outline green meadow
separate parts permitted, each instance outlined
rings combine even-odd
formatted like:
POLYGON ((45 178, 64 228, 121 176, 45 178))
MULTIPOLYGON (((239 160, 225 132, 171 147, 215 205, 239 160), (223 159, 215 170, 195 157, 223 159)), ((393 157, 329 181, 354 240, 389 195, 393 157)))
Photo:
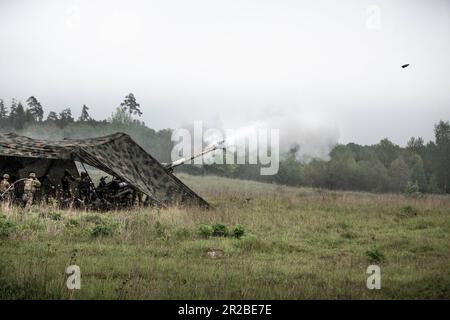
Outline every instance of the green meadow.
POLYGON ((180 175, 181 179, 212 204, 213 209, 184 208, 154 209, 150 208, 102 213, 58 209, 51 207, 35 206, 29 210, 18 208, 3 208, 0 217, 0 299, 411 299, 450 299, 450 196, 420 195, 413 196, 332 191, 306 188, 298 188, 208 176, 204 177, 180 175), (67 290, 65 268, 70 265, 79 265, 81 272, 81 290, 67 290), (381 269, 381 290, 369 290, 366 286, 368 265, 378 265, 381 269))

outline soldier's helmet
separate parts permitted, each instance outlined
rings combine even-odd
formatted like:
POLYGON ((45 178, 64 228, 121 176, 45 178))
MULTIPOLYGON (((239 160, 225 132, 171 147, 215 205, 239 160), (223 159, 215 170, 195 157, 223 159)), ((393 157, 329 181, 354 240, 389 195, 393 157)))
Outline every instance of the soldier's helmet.
POLYGON ((36 178, 36 174, 33 172, 32 171, 29 175, 29 178, 36 178))
POLYGON ((9 174, 4 174, 3 177, 5 179, 10 179, 10 178, 9 174))

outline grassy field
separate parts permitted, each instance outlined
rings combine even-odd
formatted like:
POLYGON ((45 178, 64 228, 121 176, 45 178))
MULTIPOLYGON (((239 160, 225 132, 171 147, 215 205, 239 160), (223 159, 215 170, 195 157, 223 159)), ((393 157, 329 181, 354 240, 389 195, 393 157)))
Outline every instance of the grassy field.
POLYGON ((125 212, 97 213, 69 211, 38 207, 25 211, 19 209, 3 210, 0 220, 0 298, 5 299, 321 299, 361 299, 450 298, 450 197, 432 195, 413 198, 400 195, 324 191, 304 188, 294 188, 214 177, 196 177, 181 175, 181 179, 213 204, 214 209, 207 211, 196 209, 145 209, 125 212), (73 263, 81 267, 81 290, 69 291, 66 287, 65 268, 73 263), (366 268, 373 263, 381 267, 381 290, 366 289, 366 268), (211 235, 211 224, 226 224, 231 234, 223 237, 211 235), (243 225, 244 235, 241 227, 233 234, 236 225, 243 225))

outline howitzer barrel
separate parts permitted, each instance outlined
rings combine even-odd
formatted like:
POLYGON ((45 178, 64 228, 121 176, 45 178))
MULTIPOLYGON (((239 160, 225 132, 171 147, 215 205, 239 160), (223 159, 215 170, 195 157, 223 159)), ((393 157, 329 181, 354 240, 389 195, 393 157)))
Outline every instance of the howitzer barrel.
POLYGON ((205 149, 201 152, 192 156, 193 157, 187 158, 189 159, 183 158, 179 159, 171 163, 165 164, 164 164, 167 169, 172 170, 176 167, 177 167, 184 164, 189 161, 193 160, 198 157, 202 156, 208 153, 216 150, 220 148, 224 149, 225 147, 223 146, 224 140, 222 140, 205 149))

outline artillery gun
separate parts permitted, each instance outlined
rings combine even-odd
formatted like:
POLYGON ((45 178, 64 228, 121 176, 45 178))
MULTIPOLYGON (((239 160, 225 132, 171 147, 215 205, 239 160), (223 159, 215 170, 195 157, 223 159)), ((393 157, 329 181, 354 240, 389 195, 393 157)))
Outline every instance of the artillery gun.
MULTIPOLYGON (((129 184, 114 177, 111 181, 107 182, 108 176, 101 177, 98 185, 96 187, 88 174, 89 184, 89 189, 84 197, 81 194, 79 188, 74 188, 73 197, 68 198, 63 196, 61 185, 57 185, 46 176, 41 177, 43 190, 39 190, 37 198, 48 203, 50 198, 57 199, 62 207, 68 207, 72 204, 76 207, 86 209, 90 209, 102 211, 125 208, 133 206, 134 202, 139 195, 139 191, 129 184)), ((182 158, 170 163, 161 163, 169 172, 173 172, 174 168, 178 167, 199 157, 219 149, 225 149, 225 141, 221 140, 206 148, 201 152, 196 154, 189 158, 182 158)), ((145 206, 157 206, 161 205, 158 201, 149 196, 143 197, 146 199, 139 198, 144 201, 140 203, 145 206)), ((4 194, 0 194, 0 199, 15 185, 25 180, 25 178, 16 181, 11 185, 10 189, 6 190, 4 194)), ((87 171, 83 164, 84 171, 87 175, 87 171)), ((15 197, 17 202, 21 197, 15 197)))
MULTIPOLYGON (((97 210, 108 210, 116 208, 124 208, 132 206, 136 196, 137 196, 137 191, 127 183, 123 181, 114 178, 110 181, 106 183, 107 177, 105 176, 100 178, 98 186, 93 188, 92 200, 92 206, 97 210)), ((225 149, 224 142, 224 139, 206 148, 201 152, 187 159, 183 158, 170 163, 161 163, 169 172, 173 172, 174 168, 182 165, 196 158, 219 149, 225 149)), ((159 205, 155 202, 151 199, 152 198, 147 196, 143 204, 144 206, 153 205, 159 205)))
POLYGON ((171 172, 173 172, 174 168, 175 168, 193 160, 208 153, 212 152, 219 149, 225 149, 225 140, 221 140, 206 148, 201 152, 192 156, 191 157, 187 159, 183 157, 183 158, 177 160, 170 163, 163 163, 164 167, 171 172))
POLYGON ((92 199, 91 203, 95 210, 106 210, 130 207, 133 203, 133 201, 137 191, 131 186, 127 183, 114 178, 111 181, 107 182, 106 181, 108 177, 105 176, 100 178, 99 185, 93 189, 91 195, 92 199))

